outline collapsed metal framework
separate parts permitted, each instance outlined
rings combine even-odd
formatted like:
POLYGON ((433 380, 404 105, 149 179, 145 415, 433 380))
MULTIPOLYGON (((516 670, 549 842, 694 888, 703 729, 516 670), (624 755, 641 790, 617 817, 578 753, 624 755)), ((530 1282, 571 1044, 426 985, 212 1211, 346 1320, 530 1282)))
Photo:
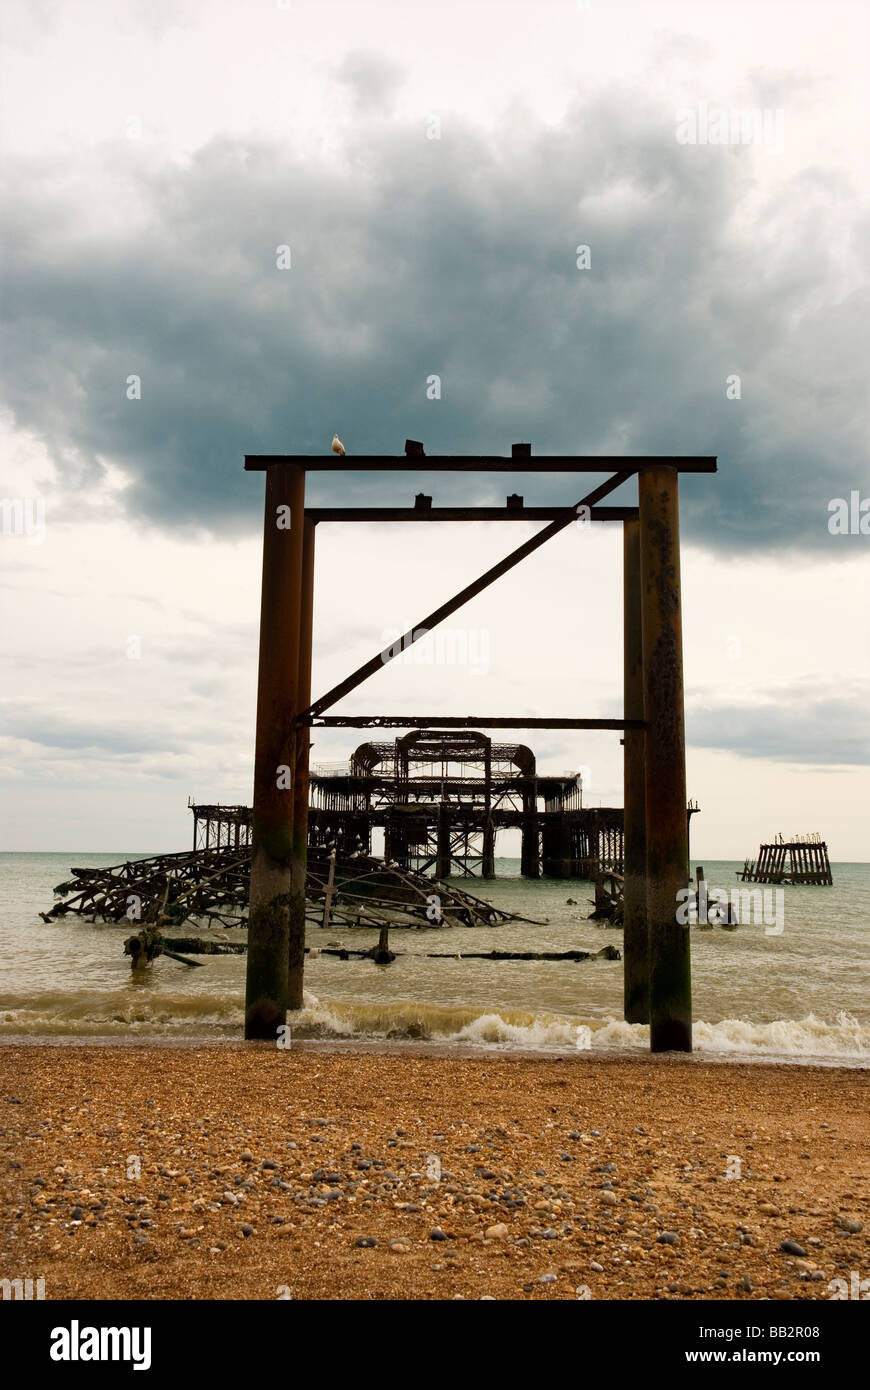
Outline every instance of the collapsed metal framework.
POLYGON ((678 508, 678 473, 714 473, 716 458, 558 456, 532 460, 530 444, 514 445, 510 457, 484 456, 425 457, 422 443, 406 440, 405 457, 357 456, 340 466, 334 456, 246 456, 245 470, 266 472, 264 537, 245 1028, 247 1038, 274 1038, 288 1010, 302 1007, 310 734, 311 727, 490 728, 609 728, 623 730, 625 807, 624 1008, 627 1021, 650 1023, 650 1050, 691 1050, 691 999, 689 933, 676 919, 677 893, 685 887, 688 862, 678 508), (455 611, 579 518, 622 523, 624 588, 624 717, 620 719, 393 716, 330 716, 324 712, 455 611), (315 527, 322 522, 475 521, 547 519, 550 523, 325 694, 311 701, 311 669, 315 527), (522 497, 511 496, 505 508, 433 507, 431 498, 419 493, 414 508, 305 509, 305 478, 308 471, 338 471, 341 467, 357 472, 435 472, 612 473, 570 508, 525 508, 522 497), (603 508, 601 501, 637 473, 638 508, 603 508))

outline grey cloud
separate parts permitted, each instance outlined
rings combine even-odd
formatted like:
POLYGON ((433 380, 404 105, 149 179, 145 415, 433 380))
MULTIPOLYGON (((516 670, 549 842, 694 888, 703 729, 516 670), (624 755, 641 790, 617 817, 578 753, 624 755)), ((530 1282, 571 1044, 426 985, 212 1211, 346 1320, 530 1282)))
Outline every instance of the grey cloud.
POLYGON ((0 735, 25 741, 50 749, 97 752, 119 757, 145 753, 183 753, 189 740, 181 737, 176 738, 160 729, 149 730, 127 724, 119 724, 113 727, 104 720, 96 724, 41 712, 35 708, 10 708, 4 713, 0 727, 0 735))
POLYGON ((374 52, 355 51, 346 55, 337 71, 337 77, 350 91, 357 110, 364 114, 374 113, 385 115, 392 109, 395 97, 404 80, 403 71, 401 65, 374 52))
MULTIPOLYGON (((865 386, 856 345, 868 302, 863 288, 843 294, 829 230, 853 215, 848 193, 804 175, 742 231, 739 216, 758 189, 745 152, 681 147, 674 140, 674 110, 620 88, 577 104, 557 129, 506 130, 494 140, 445 114, 441 141, 426 140, 424 115, 411 127, 358 121, 341 167, 314 166, 275 144, 215 138, 183 167, 148 168, 115 147, 99 156, 100 197, 134 198, 127 230, 95 231, 76 180, 65 183, 54 166, 12 169, 14 191, 5 207, 7 399, 19 423, 43 437, 69 490, 89 488, 107 460, 121 465, 133 481, 120 500, 133 517, 168 528, 239 534, 260 524, 263 482, 242 472, 244 452, 326 452, 335 429, 353 453, 400 453, 405 436, 423 439, 429 453, 502 453, 515 440, 532 440, 536 453, 717 453, 721 473, 681 483, 683 536, 713 549, 826 548, 833 559, 852 550, 851 539, 829 537, 826 504, 866 478, 862 432, 865 386), (127 401, 124 382, 132 372, 142 377, 142 401, 127 401), (742 400, 725 400, 726 375, 742 375, 742 400), (592 270, 575 269, 575 246, 592 247, 592 270), (291 245, 292 270, 276 269, 276 247, 291 245), (426 379, 441 376, 442 400, 426 400, 426 379)), ((311 476, 311 502, 408 501, 421 487, 441 500, 497 500, 514 489, 538 501, 576 502, 584 484, 546 477, 433 478, 422 473, 403 477, 311 476)))
POLYGON ((775 700, 755 702, 751 705, 695 703, 687 712, 687 740, 690 745, 732 751, 748 757, 764 758, 782 762, 823 765, 864 765, 870 763, 870 692, 856 685, 839 694, 798 686, 779 692, 775 700))

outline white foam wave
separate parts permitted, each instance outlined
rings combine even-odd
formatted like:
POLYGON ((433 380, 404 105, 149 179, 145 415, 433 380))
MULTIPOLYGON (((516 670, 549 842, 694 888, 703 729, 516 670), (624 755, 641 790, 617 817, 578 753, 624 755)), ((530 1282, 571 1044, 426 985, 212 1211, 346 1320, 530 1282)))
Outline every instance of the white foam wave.
MULTIPOLYGON (((302 1010, 289 1016, 293 1037, 302 1040, 355 1040, 426 1041, 499 1051, 624 1053, 646 1051, 649 1043, 649 1028, 613 1017, 580 1019, 554 1013, 437 1005, 411 999, 374 1002, 327 1000, 306 991, 302 1010)), ((219 990, 201 997, 175 993, 148 1000, 125 991, 49 992, 37 997, 0 996, 0 1035, 54 1036, 58 1035, 164 1037, 241 1037, 243 1016, 238 992, 219 990)), ((812 1012, 798 1020, 753 1021, 739 1017, 693 1023, 694 1052, 711 1057, 784 1058, 870 1065, 870 1027, 843 1010, 830 1022, 812 1012)))

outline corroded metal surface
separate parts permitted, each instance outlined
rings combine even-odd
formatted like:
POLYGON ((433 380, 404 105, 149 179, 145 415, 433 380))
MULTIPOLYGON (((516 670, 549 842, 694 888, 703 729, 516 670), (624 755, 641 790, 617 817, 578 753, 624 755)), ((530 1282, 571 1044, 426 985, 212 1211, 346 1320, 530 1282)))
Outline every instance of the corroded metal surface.
POLYGON ((644 681, 647 908, 649 937, 650 1040, 652 1051, 692 1050, 690 950, 688 929, 677 921, 678 892, 686 886, 688 866, 688 820, 686 812, 686 788, 678 508, 678 477, 675 470, 666 468, 642 473, 639 479, 640 534, 644 681))

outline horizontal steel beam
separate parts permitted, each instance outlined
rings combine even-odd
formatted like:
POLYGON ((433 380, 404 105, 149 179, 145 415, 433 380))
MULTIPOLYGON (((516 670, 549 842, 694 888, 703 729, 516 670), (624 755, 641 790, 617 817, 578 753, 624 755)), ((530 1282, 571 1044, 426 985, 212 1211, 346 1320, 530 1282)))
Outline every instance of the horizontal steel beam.
POLYGON ((568 729, 605 730, 645 729, 644 720, 608 719, 559 717, 541 718, 528 716, 510 717, 468 716, 464 717, 399 715, 395 716, 317 715, 309 716, 302 714, 297 722, 315 728, 434 728, 439 729, 462 728, 568 729))
POLYGON ((315 455, 245 455, 245 471, 264 471, 275 465, 290 465, 310 471, 345 472, 516 472, 530 474, 559 473, 596 473, 627 469, 631 472, 666 466, 682 473, 716 473, 717 457, 673 456, 430 456, 404 456, 361 455, 342 457, 330 453, 315 455))
MULTIPOLYGON (((574 507, 451 507, 409 508, 361 507, 357 508, 307 508, 305 514, 307 519, 317 524, 323 522, 431 522, 498 521, 527 521, 554 520, 577 517, 574 507)), ((638 507, 602 507, 590 508, 591 521, 618 522, 638 519, 638 507)))

